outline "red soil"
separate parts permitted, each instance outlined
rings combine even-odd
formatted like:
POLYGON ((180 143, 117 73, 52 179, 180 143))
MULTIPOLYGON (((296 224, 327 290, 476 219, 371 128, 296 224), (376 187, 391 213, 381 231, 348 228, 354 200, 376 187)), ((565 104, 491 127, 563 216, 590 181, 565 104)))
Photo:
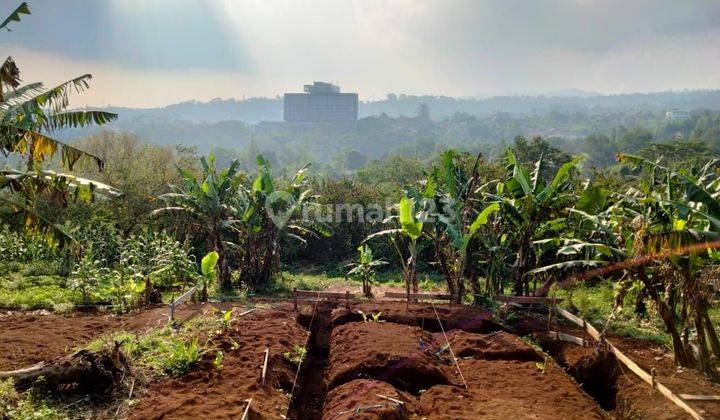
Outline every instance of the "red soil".
POLYGON ((399 418, 397 407, 384 404, 379 394, 402 400, 408 415, 426 418, 515 418, 519 416, 548 419, 565 418, 604 418, 605 414, 558 365, 544 357, 517 337, 503 332, 479 334, 452 328, 466 326, 471 330, 492 326, 480 312, 467 308, 437 308, 453 350, 458 355, 460 368, 468 385, 467 390, 449 352, 442 332, 431 333, 415 326, 418 322, 410 322, 413 316, 422 318, 430 311, 434 315, 432 307, 411 307, 410 311, 392 305, 364 304, 361 310, 371 312, 382 310, 384 323, 349 322, 354 319, 343 309, 334 310, 333 317, 337 324, 331 335, 329 363, 326 378, 329 390, 323 412, 323 419, 356 418, 346 411, 360 406, 362 418, 399 418), (374 409, 363 409, 372 406, 381 406, 374 409), (402 321, 403 326, 390 320, 402 321))
POLYGON ((416 412, 414 405, 410 402, 412 398, 409 394, 401 392, 385 382, 373 380, 356 379, 343 384, 329 392, 325 400, 325 405, 322 418, 341 420, 358 419, 374 419, 399 420, 407 417, 403 414, 416 412), (404 404, 399 404, 385 397, 388 397, 395 400, 404 402, 404 404))
MULTIPOLYGON (((164 304, 151 308, 120 316, 98 312, 77 312, 71 315, 63 315, 53 314, 46 311, 20 312, 10 312, 0 316, 0 370, 10 370, 25 367, 43 361, 48 361, 64 355, 76 348, 94 339, 114 331, 123 330, 138 332, 164 325, 167 321, 168 311, 164 304)), ((196 315, 206 309, 202 304, 187 304, 179 308, 176 314, 177 319, 184 320, 196 315)))
POLYGON ((165 379, 152 383, 146 391, 146 396, 132 411, 130 419, 168 419, 193 418, 218 419, 222 418, 235 419, 242 417, 248 399, 252 398, 251 411, 253 418, 278 418, 287 411, 290 391, 297 367, 283 357, 284 352, 292 352, 295 345, 304 345, 308 333, 295 321, 293 313, 279 310, 269 309, 256 311, 237 319, 235 326, 227 335, 237 343, 237 348, 233 349, 229 338, 215 338, 224 353, 223 366, 219 371, 212 363, 216 354, 213 350, 207 354, 197 368, 183 377, 165 379), (265 386, 261 386, 261 373, 265 348, 270 348, 270 358, 268 364, 268 374, 265 386))
MULTIPOLYGON (((590 347, 584 347, 543 337, 542 340, 553 356, 569 373, 586 386, 605 388, 604 393, 613 393, 608 398, 615 406, 612 412, 617 416, 623 418, 648 418, 665 420, 689 418, 687 413, 658 392, 653 392, 650 386, 625 367, 612 358, 607 362, 596 356, 594 340, 589 343, 590 347)), ((657 381, 667 387, 676 394, 713 395, 720 395, 720 385, 711 381, 702 373, 695 369, 678 368, 674 362, 671 350, 651 341, 625 337, 609 336, 608 340, 627 356, 647 372, 655 368, 657 381)), ((706 418, 720 418, 720 404, 714 401, 707 402, 691 401, 687 404, 706 418)), ((535 336, 540 338, 547 327, 546 321, 528 317, 517 323, 522 329, 528 332, 535 330, 535 336)), ((582 333, 581 329, 573 325, 559 325, 559 331, 580 337, 582 333)))
POLYGON ((391 383, 396 387, 415 393, 421 390, 427 389, 436 384, 450 384, 451 380, 442 363, 443 360, 433 354, 441 348, 445 341, 435 341, 430 333, 424 331, 419 328, 386 322, 362 322, 342 325, 333 330, 330 345, 330 358, 327 379, 330 389, 352 379, 367 378, 375 378, 391 383))

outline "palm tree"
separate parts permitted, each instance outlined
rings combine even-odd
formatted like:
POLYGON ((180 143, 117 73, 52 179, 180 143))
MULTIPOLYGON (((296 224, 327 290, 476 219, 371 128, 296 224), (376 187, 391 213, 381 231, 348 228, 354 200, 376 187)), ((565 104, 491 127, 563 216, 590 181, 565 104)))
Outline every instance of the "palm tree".
MULTIPOLYGON (((102 170, 103 160, 50 137, 49 132, 68 127, 82 127, 95 124, 104 124, 117 118, 116 114, 99 111, 67 111, 70 92, 81 92, 88 88, 92 75, 86 74, 75 78, 47 90, 41 82, 21 85, 20 71, 12 57, 8 57, 0 67, 0 153, 5 155, 18 154, 27 160, 26 170, 0 170, 0 194, 0 203, 10 207, 12 216, 22 216, 25 228, 60 234, 60 238, 72 239, 69 235, 39 214, 35 207, 36 199, 42 195, 50 197, 53 202, 65 204, 68 198, 93 200, 97 192, 120 194, 117 190, 96 182, 42 169, 40 164, 47 158, 60 154, 62 167, 71 170, 80 159, 90 159, 102 170)), ((20 21, 22 16, 31 14, 29 6, 23 2, 0 24, 0 30, 7 29, 10 23, 20 21)))

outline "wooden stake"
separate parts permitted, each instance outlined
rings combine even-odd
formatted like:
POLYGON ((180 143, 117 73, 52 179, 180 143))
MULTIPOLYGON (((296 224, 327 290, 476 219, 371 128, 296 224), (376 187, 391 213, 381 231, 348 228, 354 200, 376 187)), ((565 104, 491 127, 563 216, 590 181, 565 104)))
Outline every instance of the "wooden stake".
POLYGON ((294 305, 294 309, 297 313, 298 309, 297 294, 297 288, 293 288, 293 295, 294 305))
POLYGON ((346 290, 345 295, 345 306, 348 311, 349 309, 349 299, 350 299, 349 295, 350 295, 349 291, 346 290))
POLYGON ((256 310, 258 308, 254 308, 250 309, 239 314, 238 317, 240 317, 248 314, 256 310))
POLYGON ((264 362, 262 369, 262 373, 261 384, 263 387, 265 384, 269 354, 269 348, 268 347, 265 351, 265 355, 264 362))
POLYGON ((247 401, 247 405, 241 420, 249 420, 250 418, 250 408, 252 400, 252 398, 249 399, 245 401, 247 401))
POLYGON ((650 375, 651 373, 651 386, 653 391, 657 389, 656 373, 656 369, 655 368, 651 368, 650 375))
POLYGON ((586 332, 587 324, 585 319, 583 319, 582 333, 582 337, 583 347, 586 347, 587 345, 586 336, 586 332))

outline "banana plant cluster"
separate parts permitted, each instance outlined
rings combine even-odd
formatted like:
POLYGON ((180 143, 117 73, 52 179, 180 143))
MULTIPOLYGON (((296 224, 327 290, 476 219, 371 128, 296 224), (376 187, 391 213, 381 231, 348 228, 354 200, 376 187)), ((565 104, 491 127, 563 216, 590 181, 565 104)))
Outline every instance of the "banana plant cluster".
POLYGON ((173 192, 158 197, 167 205, 154 211, 155 216, 165 213, 182 213, 187 218, 180 222, 189 234, 206 238, 207 250, 217 252, 217 280, 222 291, 229 292, 234 288, 230 274, 231 267, 238 273, 240 282, 247 286, 264 286, 279 268, 279 263, 281 240, 288 238, 304 241, 303 236, 315 234, 330 235, 329 231, 323 226, 303 216, 303 208, 313 202, 305 181, 306 166, 300 169, 292 179, 282 188, 276 186, 277 182, 273 177, 269 163, 260 154, 257 158, 258 170, 256 176, 249 182, 247 175, 239 171, 239 161, 234 161, 224 170, 217 170, 214 155, 201 158, 202 174, 198 177, 181 168, 177 168, 184 181, 184 186, 171 186, 173 192))

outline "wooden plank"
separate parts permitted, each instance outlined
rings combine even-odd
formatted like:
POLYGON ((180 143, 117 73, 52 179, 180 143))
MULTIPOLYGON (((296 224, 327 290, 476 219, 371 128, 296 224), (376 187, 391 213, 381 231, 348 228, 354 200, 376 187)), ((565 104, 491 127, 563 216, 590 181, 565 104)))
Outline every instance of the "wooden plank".
POLYGON ((679 397, 683 399, 683 400, 692 401, 720 401, 720 396, 714 395, 701 395, 683 394, 679 394, 679 397))
POLYGON ((551 331, 546 334, 552 338, 556 338, 562 341, 569 342, 576 344, 580 346, 585 346, 582 338, 567 334, 555 331, 551 331))
POLYGON ((703 417, 686 404, 680 397, 676 396, 673 392, 663 385, 653 380, 652 376, 646 372, 621 352, 613 345, 607 341, 607 346, 616 357, 620 360, 637 375, 652 386, 655 382, 656 389, 667 398, 684 410, 692 417, 697 420, 703 419, 703 417))
POLYGON ((250 418, 250 407, 252 402, 252 398, 249 399, 245 401, 247 401, 247 405, 241 420, 249 420, 250 418))
MULTIPOLYGON (((621 362, 640 378, 652 387, 656 389, 668 399, 684 410, 693 418, 697 420, 704 419, 690 407, 679 397, 666 387, 655 380, 653 376, 645 371, 638 365, 608 341, 604 340, 607 347, 615 356, 621 362)), ((582 327, 584 325, 587 330, 588 334, 596 340, 601 342, 600 334, 594 326, 571 313, 563 309, 558 307, 557 311, 566 318, 578 325, 582 327)))
POLYGON ((247 310, 239 314, 238 317, 246 315, 256 310, 258 308, 253 308, 248 310, 247 310))
MULTIPOLYGON (((425 293, 410 293, 410 299, 419 299, 417 300, 425 299, 448 300, 453 299, 451 294, 425 293)), ((383 297, 390 298, 396 298, 403 299, 407 298, 408 294, 404 292, 385 292, 383 297)))
POLYGON ((193 295, 197 290, 197 286, 194 286, 182 295, 176 299, 173 303, 175 307, 183 303, 193 295))
POLYGON ((267 369, 268 362, 269 356, 269 348, 266 348, 265 353, 264 361, 262 369, 261 384, 263 386, 265 385, 267 369))
POLYGON ((295 290, 295 296, 300 297, 320 298, 329 299, 347 299, 345 298, 354 299, 356 295, 352 294, 343 292, 322 292, 306 290, 295 290))
MULTIPOLYGON (((501 302, 509 303, 528 304, 544 304, 546 305, 553 301, 551 298, 544 297, 528 296, 508 296, 498 295, 493 297, 493 301, 494 300, 501 302)), ((556 302, 561 302, 563 299, 556 299, 556 302)))
POLYGON ((193 286, 193 287, 179 297, 174 301, 170 303, 168 307, 169 311, 168 317, 171 322, 174 318, 174 313, 176 308, 181 304, 191 297, 197 290, 197 286, 193 286))

